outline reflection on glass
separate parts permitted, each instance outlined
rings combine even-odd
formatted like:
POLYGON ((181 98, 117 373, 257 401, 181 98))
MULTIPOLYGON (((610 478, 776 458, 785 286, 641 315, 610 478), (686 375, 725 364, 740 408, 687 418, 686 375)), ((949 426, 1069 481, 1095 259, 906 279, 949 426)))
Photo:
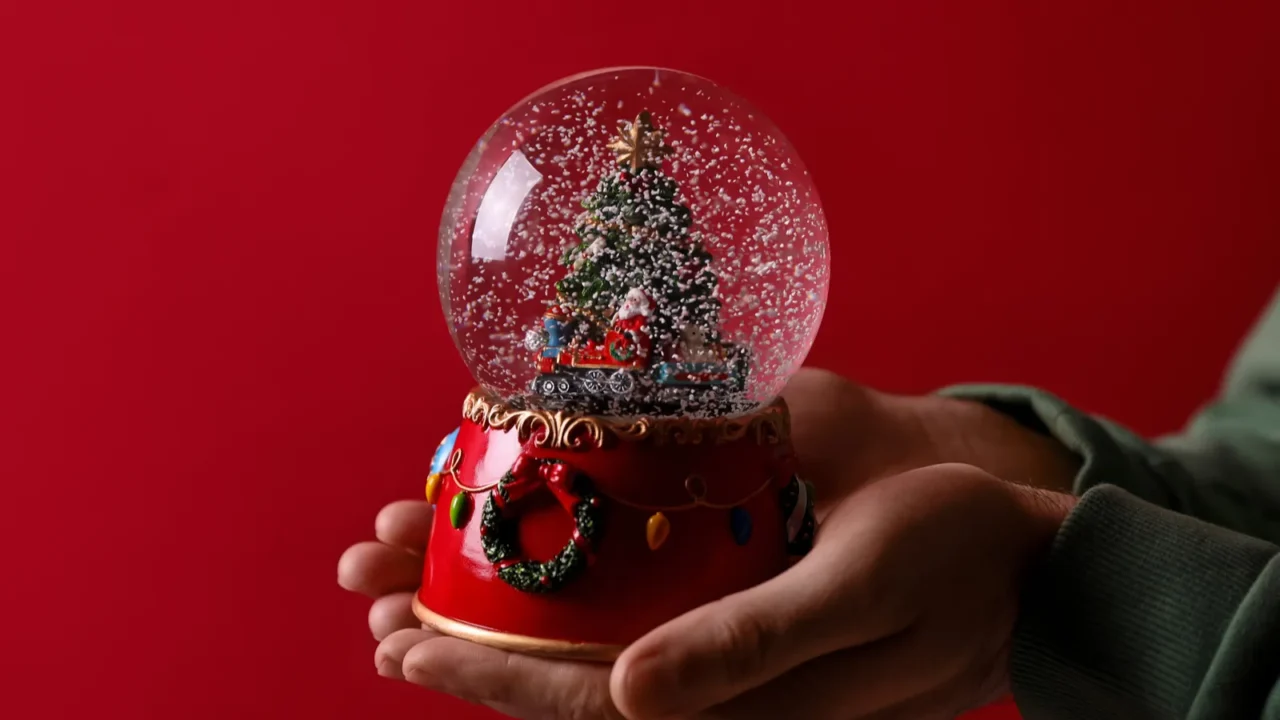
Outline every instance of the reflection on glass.
POLYGON ((472 234, 471 250, 472 258, 480 260, 502 260, 505 256, 509 237, 518 212, 526 197, 541 180, 542 176, 520 151, 514 151, 494 178, 481 202, 472 234))

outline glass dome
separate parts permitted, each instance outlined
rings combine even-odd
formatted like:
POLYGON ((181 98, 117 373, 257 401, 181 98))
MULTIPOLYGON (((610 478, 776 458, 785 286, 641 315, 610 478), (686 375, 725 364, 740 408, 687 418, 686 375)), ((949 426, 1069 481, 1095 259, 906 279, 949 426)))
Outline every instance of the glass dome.
POLYGON ((509 403, 621 416, 719 415, 746 412, 773 399, 804 360, 818 328, 827 296, 829 270, 827 226, 814 182, 786 138, 757 109, 707 79, 661 68, 623 68, 596 71, 564 79, 531 95, 503 115, 473 148, 455 181, 441 222, 437 270, 442 304, 452 334, 468 368, 486 390, 509 403))

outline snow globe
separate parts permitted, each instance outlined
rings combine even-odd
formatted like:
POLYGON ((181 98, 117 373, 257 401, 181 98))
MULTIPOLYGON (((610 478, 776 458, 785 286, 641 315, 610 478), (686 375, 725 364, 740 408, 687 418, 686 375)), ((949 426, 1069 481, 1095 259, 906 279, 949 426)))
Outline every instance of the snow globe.
POLYGON ((656 68, 619 68, 584 73, 550 85, 514 105, 477 143, 457 176, 441 222, 437 271, 442 307, 459 350, 478 383, 463 402, 461 425, 438 445, 425 492, 437 509, 414 610, 423 623, 444 633, 514 651, 606 662, 652 628, 697 606, 772 578, 808 549, 814 534, 812 489, 796 475, 789 439, 789 414, 778 393, 803 361, 820 324, 829 278, 827 226, 813 181, 787 139, 762 113, 724 88, 698 76, 656 68))

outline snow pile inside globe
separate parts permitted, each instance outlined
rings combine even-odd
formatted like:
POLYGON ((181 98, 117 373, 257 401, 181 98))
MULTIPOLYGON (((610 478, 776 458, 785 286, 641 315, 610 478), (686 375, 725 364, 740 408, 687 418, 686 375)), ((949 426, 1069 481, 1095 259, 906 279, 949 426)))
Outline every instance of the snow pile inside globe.
POLYGON ((829 269, 827 227, 814 182, 786 139, 757 109, 706 79, 668 70, 629 68, 593 72, 563 80, 526 98, 497 121, 471 152, 455 182, 441 223, 438 265, 441 299, 453 337, 475 379, 489 392, 511 404, 617 416, 713 416, 743 413, 772 400, 802 363, 819 326, 827 294, 829 269))

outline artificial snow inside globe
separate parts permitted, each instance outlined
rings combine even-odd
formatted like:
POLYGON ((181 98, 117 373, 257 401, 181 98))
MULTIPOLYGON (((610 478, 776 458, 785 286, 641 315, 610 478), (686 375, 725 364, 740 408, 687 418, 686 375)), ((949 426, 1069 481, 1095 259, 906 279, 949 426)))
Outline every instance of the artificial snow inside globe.
POLYGON ((670 70, 629 67, 582 74, 541 89, 505 113, 473 148, 455 182, 442 218, 437 271, 442 303, 452 336, 479 385, 465 399, 462 424, 438 446, 426 494, 438 508, 415 610, 424 622, 445 633, 520 652, 604 660, 655 626, 700 604, 768 580, 808 547, 814 528, 811 489, 794 472, 787 410, 778 393, 803 361, 818 329, 828 288, 828 237, 821 204, 808 172, 778 128, 745 101, 706 79, 670 70))
POLYGON ((620 416, 721 415, 744 412, 772 400, 803 360, 816 334, 827 293, 828 263, 826 222, 811 177, 787 140, 760 112, 708 80, 674 71, 641 68, 597 72, 571 78, 536 93, 506 113, 475 147, 454 184, 440 231, 438 280, 449 327, 467 364, 481 385, 505 401, 620 416))

